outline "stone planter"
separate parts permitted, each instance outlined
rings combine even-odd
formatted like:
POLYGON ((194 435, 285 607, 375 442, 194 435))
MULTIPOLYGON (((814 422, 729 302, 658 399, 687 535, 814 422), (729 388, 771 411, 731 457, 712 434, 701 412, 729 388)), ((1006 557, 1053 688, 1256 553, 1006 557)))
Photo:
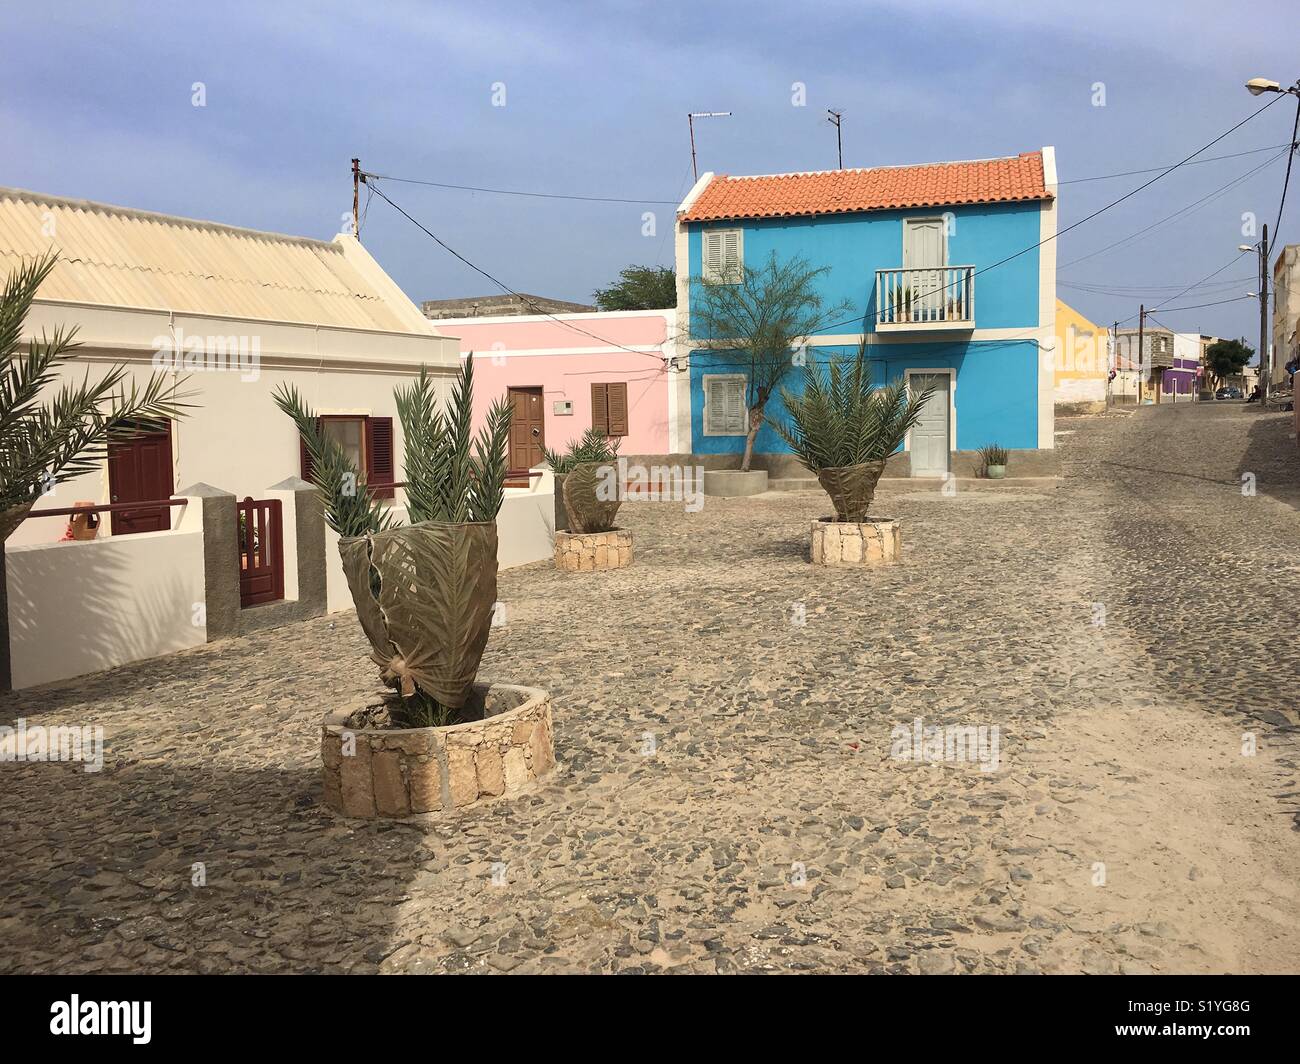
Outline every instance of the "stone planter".
POLYGON ((322 729, 325 805, 347 817, 398 817, 458 809, 480 802, 513 797, 555 766, 550 695, 541 689, 513 685, 475 683, 471 700, 483 704, 485 719, 446 727, 398 728, 348 728, 347 721, 354 712, 382 701, 381 695, 326 714, 322 729))
POLYGON ((901 525, 899 519, 877 518, 862 523, 839 522, 826 517, 812 522, 811 541, 811 560, 814 565, 838 566, 843 565, 862 565, 871 566, 889 564, 901 560, 901 525))
POLYGON ((759 494, 768 490, 768 474, 766 470, 752 470, 745 472, 738 470, 706 470, 703 475, 703 491, 706 496, 723 497, 745 497, 759 494))
POLYGON ((556 532, 554 554, 556 568, 565 572, 586 572, 621 568, 631 565, 633 540, 631 530, 613 529, 605 532, 588 533, 556 532))

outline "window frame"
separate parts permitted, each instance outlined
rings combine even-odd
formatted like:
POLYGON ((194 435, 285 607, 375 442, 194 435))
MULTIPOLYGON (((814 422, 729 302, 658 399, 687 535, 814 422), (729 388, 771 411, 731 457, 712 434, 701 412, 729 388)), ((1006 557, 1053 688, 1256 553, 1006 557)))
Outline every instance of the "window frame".
POLYGON ((711 373, 702 375, 701 380, 703 399, 701 412, 702 422, 702 434, 706 437, 743 437, 748 435, 749 428, 748 387, 748 377, 743 373, 733 372, 731 373, 711 373), (715 383, 733 381, 739 382, 741 389, 741 403, 740 428, 736 431, 713 430, 710 425, 710 390, 715 383))
POLYGON ((744 228, 737 226, 723 228, 714 228, 702 230, 701 237, 701 276, 704 284, 713 285, 738 285, 743 281, 744 261, 744 228), (729 273, 725 257, 725 236, 729 233, 736 233, 737 256, 733 271, 729 273), (719 256, 721 264, 717 271, 711 271, 708 264, 708 246, 711 239, 717 239, 721 245, 719 256))

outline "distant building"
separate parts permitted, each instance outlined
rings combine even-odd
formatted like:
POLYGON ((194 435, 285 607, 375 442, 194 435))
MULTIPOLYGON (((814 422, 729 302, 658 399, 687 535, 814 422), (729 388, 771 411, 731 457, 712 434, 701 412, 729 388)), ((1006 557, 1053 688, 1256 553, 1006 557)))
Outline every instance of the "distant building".
POLYGON ((1058 298, 1056 302, 1056 326, 1054 402, 1056 416, 1065 416, 1100 412, 1105 410, 1110 357, 1109 350, 1110 335, 1108 330, 1091 322, 1073 308, 1058 298))
POLYGON ((1118 403, 1184 401, 1197 399, 1204 348, 1200 334, 1174 332, 1160 326, 1147 326, 1142 332, 1141 352, 1138 347, 1139 330, 1135 328, 1119 329, 1115 336, 1116 379, 1112 384, 1112 399, 1118 403))
POLYGON ((1300 356, 1300 345, 1297 341, 1297 326, 1300 319, 1300 245, 1290 244, 1282 249, 1273 267, 1274 305, 1272 324, 1272 386, 1290 386, 1290 375, 1286 369, 1288 363, 1300 356))
POLYGON ((596 312, 595 306, 520 293, 438 300, 427 300, 422 302, 421 309, 425 317, 432 320, 528 315, 596 312))

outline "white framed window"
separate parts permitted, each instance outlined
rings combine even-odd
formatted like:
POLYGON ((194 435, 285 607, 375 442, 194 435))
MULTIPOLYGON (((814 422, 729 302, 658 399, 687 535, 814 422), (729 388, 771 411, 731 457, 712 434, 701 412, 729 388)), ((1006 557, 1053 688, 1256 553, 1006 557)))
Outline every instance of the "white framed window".
POLYGON ((704 436, 745 436, 748 432, 748 412, 746 402, 747 378, 742 374, 707 374, 702 377, 704 398, 703 421, 704 436))
POLYGON ((702 277, 705 284, 739 284, 743 278, 743 232, 740 228, 704 230, 702 234, 702 277))

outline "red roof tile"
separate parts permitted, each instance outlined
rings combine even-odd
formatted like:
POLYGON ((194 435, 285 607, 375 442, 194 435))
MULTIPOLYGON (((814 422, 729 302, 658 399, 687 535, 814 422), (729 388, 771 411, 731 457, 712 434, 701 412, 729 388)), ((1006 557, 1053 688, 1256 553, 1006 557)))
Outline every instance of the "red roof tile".
POLYGON ((749 218, 771 218, 805 216, 903 208, 1037 200, 1051 198, 1045 185, 1042 152, 1037 150, 1014 157, 987 160, 744 177, 716 175, 680 219, 685 222, 749 218))

